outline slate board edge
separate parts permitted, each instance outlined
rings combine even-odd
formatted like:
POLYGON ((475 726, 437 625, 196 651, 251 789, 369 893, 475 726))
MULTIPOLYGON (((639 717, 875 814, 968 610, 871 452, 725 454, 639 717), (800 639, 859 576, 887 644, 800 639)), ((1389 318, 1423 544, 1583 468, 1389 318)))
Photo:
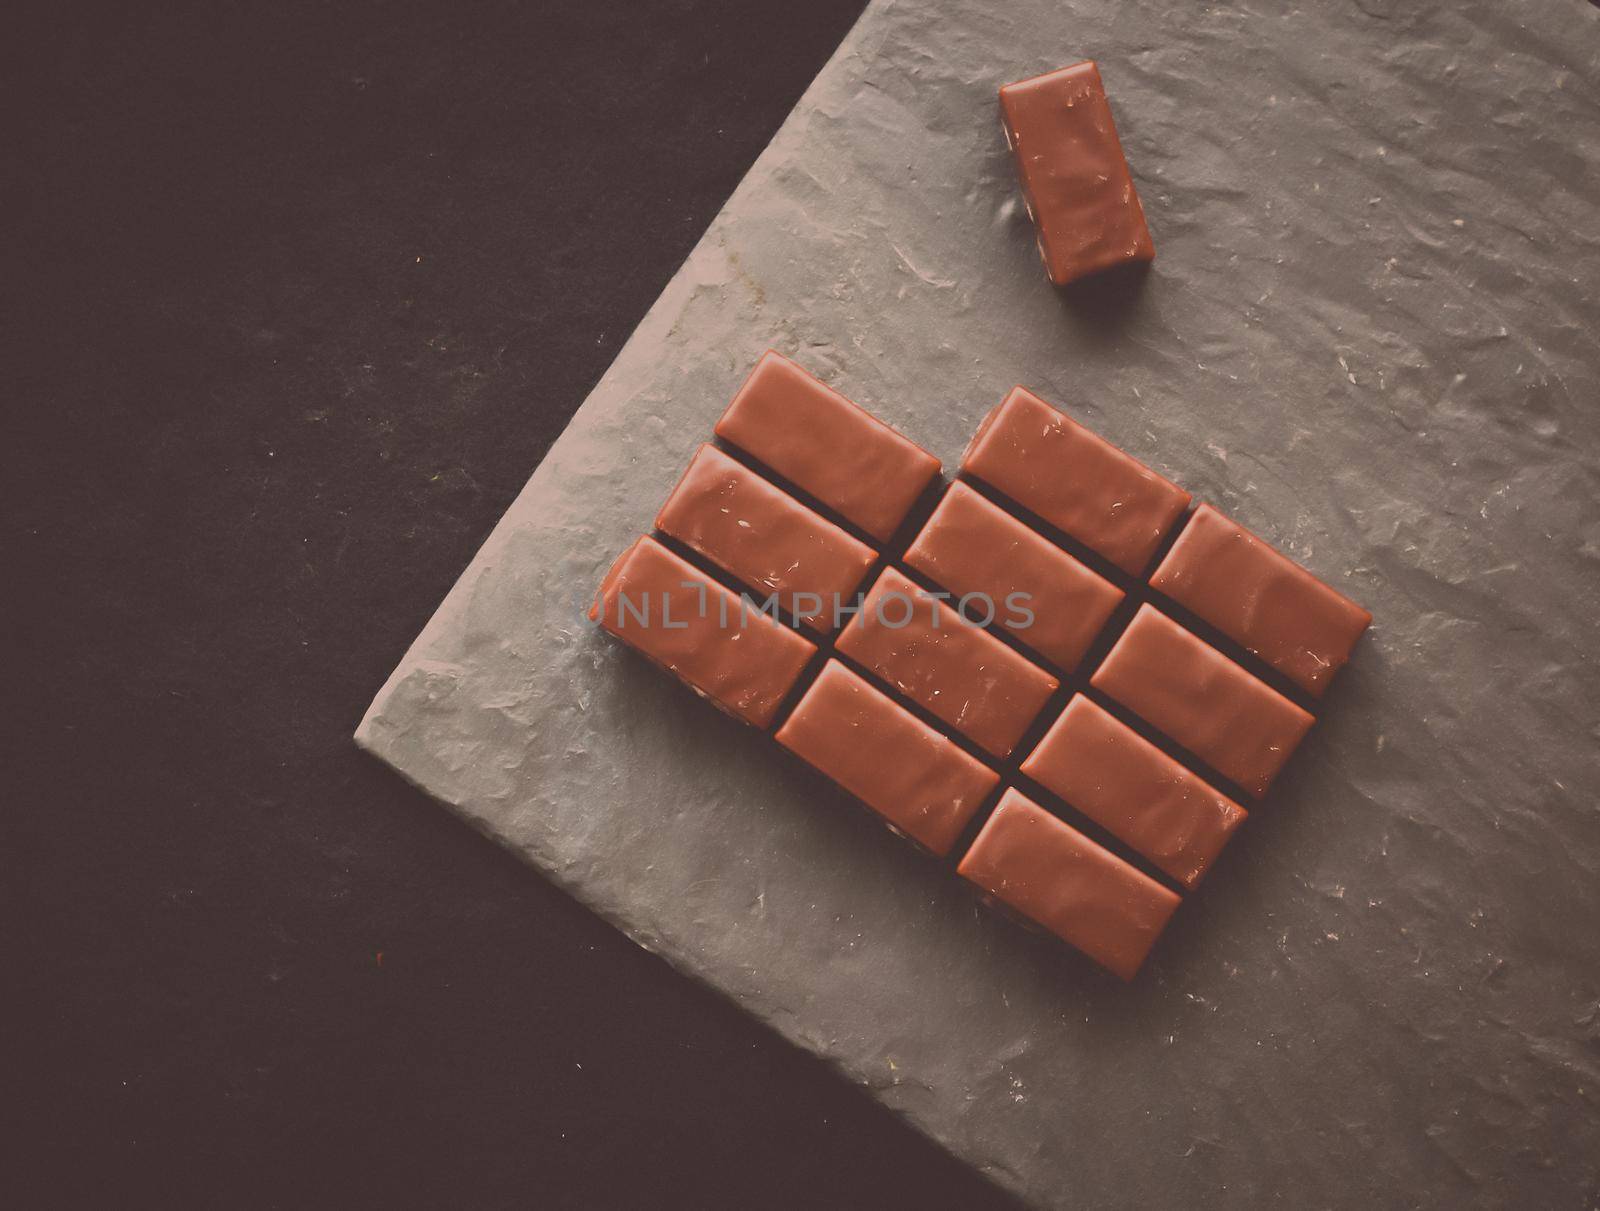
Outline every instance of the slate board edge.
MULTIPOLYGON (((550 467, 558 463, 565 447, 575 442, 575 424, 592 400, 612 393, 631 371, 631 362, 681 314, 697 282, 696 268, 701 260, 717 256, 717 236, 724 226, 724 213, 781 161, 787 140, 795 137, 814 93, 821 89, 838 64, 857 56, 869 56, 872 40, 887 35, 873 21, 880 10, 890 8, 895 0, 875 0, 856 22, 677 271, 484 542, 374 698, 353 735, 357 745, 490 840, 530 866, 643 949, 667 962, 672 968, 745 1010, 745 994, 730 985, 707 978, 690 950, 673 944, 634 920, 623 905, 595 896, 593 887, 564 877, 551 852, 535 839, 519 839, 480 815, 440 794, 388 740, 382 724, 386 703, 425 660, 435 638, 450 624, 462 602, 470 596, 469 579, 518 530, 550 467)), ((866 1072, 843 1055, 804 1037, 787 1014, 755 1015, 788 1042, 812 1053, 854 1085, 871 1090, 875 1085, 866 1072)), ((999 1161, 952 1154, 1015 1195, 1034 1201, 1040 1192, 1028 1190, 1024 1177, 999 1161)), ((948 1145, 910 1108, 879 1096, 876 1102, 948 1151, 948 1145)))

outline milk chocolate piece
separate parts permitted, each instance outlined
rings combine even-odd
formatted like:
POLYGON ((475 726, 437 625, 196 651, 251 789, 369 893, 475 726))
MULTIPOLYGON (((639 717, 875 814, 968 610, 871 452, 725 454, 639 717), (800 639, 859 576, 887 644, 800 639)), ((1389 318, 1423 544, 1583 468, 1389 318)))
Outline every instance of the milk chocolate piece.
POLYGON ((1057 679, 938 600, 893 568, 887 568, 879 577, 858 612, 838 638, 837 650, 861 663, 899 691, 997 757, 1007 757, 1059 684, 1057 679))
POLYGON ((1134 576, 1143 572, 1163 538, 1190 503, 1191 495, 1019 386, 984 419, 963 457, 962 470, 980 479, 1134 576))
POLYGON ((656 528, 689 546, 763 596, 777 592, 780 606, 826 634, 836 626, 836 604, 854 593, 876 557, 873 550, 714 446, 703 444, 655 520, 656 528))
POLYGON ((742 449, 877 539, 887 541, 941 467, 936 458, 779 354, 770 351, 763 356, 714 429, 718 437, 742 449))
POLYGON ((1032 754, 1022 764, 1021 771, 1121 839, 1187 888, 1194 888, 1246 815, 1245 810, 1082 694, 1075 696, 1032 754))
POLYGON ((777 740, 884 817, 895 828, 939 856, 947 854, 978 807, 999 782, 998 775, 840 663, 830 660, 777 733, 777 740))
POLYGON ((1067 941, 1124 980, 1132 980, 1181 898, 1057 818, 1015 789, 1008 789, 958 867, 959 873, 999 901, 1067 941))
POLYGON ((1150 580, 1152 585, 1319 698, 1371 621, 1371 614, 1208 504, 1201 504, 1150 580))
POLYGON ((960 598, 972 594, 994 604, 998 622, 1020 641, 1062 669, 1074 668, 1123 598, 1123 592, 1038 533, 960 481, 950 484, 945 496, 905 554, 904 562, 960 598), (1009 600, 1022 607, 1014 612, 1006 606, 1009 600))
POLYGON ((1149 605, 1143 605, 1091 679, 1091 683, 1252 794, 1262 795, 1314 721, 1311 715, 1149 605))
POLYGON ((603 581, 589 617, 732 715, 759 727, 766 727, 816 649, 807 639, 762 613, 646 535, 620 556, 603 581))
POLYGON ((1006 140, 1014 155, 1025 200, 1036 227, 1040 252, 1051 280, 1059 286, 1118 265, 1154 260, 1154 249, 1141 204, 1131 178, 1097 66, 1090 60, 1000 88, 999 96, 1006 140))

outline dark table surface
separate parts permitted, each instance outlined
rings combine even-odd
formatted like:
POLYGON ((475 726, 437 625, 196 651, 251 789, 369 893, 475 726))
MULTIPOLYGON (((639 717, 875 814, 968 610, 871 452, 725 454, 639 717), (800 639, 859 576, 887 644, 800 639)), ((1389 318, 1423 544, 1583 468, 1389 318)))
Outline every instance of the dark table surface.
POLYGON ((349 735, 374 691, 854 18, 861 1, 681 0, 654 4, 324 4, 137 6, 13 14, 4 80, 9 137, 0 201, 22 220, 6 276, 21 312, 6 325, 5 552, 13 609, 0 940, 6 974, 5 1206, 993 1207, 1001 1197, 833 1075, 647 954, 353 749, 349 735))

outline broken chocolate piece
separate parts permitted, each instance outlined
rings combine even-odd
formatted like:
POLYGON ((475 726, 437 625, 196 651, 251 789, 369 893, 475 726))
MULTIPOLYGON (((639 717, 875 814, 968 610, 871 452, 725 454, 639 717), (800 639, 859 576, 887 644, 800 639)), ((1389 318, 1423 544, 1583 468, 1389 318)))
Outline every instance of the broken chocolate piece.
POLYGON ((1089 682, 1253 795, 1261 796, 1314 722, 1311 715, 1146 603, 1140 609, 1089 682))
POLYGON ((939 856, 948 853, 977 809, 998 783, 998 775, 840 663, 831 659, 777 732, 775 739, 883 816, 890 825, 939 856))
POLYGON ((1349 656, 1354 645, 1371 621, 1371 614, 1208 504, 1201 504, 1150 580, 1151 585, 1262 659, 1311 694, 1320 696, 1349 656))
POLYGON ((950 485, 945 496, 904 555, 905 563, 958 596, 976 595, 1001 607, 996 620, 1014 637, 1062 669, 1074 668, 1123 598, 1124 592, 959 480, 950 485), (1023 607, 1015 616, 1004 605, 1013 599, 1023 607))
POLYGON ((1146 569, 1160 542, 1190 503, 1191 495, 1023 388, 1018 386, 984 419, 963 457, 962 468, 1134 576, 1146 569))
POLYGON ((1031 755, 1021 764, 1021 771, 1119 838, 1189 889, 1194 888, 1246 815, 1245 810, 1083 695, 1076 695, 1031 755))
MULTIPOLYGON (((867 667, 886 682, 998 758, 1008 756, 1059 684, 1057 679, 957 613, 895 569, 886 568, 838 640, 836 649, 867 667)), ((1005 612, 1005 603, 996 603, 996 611, 1005 612)))
POLYGON ((1096 63, 1085 61, 999 89, 1003 129, 1015 160, 1024 197, 1036 229, 1041 256, 1051 280, 1058 286, 1119 265, 1153 260, 1155 253, 1145 216, 1126 161, 1096 63))
POLYGON ((743 450, 875 538, 887 541, 941 467, 936 458, 779 354, 770 351, 763 356, 714 429, 717 436, 743 450))
POLYGON ((604 579, 589 617, 732 715, 759 727, 767 726, 816 649, 803 636, 777 622, 646 535, 620 556, 604 579))
POLYGON ((763 595, 777 593, 780 606, 826 634, 836 626, 837 604, 854 593, 876 557, 873 550, 711 444, 702 446, 655 520, 657 529, 679 540, 763 595))
POLYGON ((1131 981, 1181 900, 1179 896, 1061 821, 1015 789, 1008 789, 959 865, 959 873, 994 898, 1063 939, 1123 979, 1131 981))

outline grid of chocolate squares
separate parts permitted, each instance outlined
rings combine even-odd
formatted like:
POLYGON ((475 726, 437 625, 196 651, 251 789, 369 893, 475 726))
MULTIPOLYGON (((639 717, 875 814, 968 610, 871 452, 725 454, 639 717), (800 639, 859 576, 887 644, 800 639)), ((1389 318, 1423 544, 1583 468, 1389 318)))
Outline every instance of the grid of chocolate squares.
POLYGON ((714 429, 722 445, 703 444, 647 534, 621 555, 605 578, 590 617, 726 711, 765 731, 936 856, 961 853, 957 870, 990 900, 1059 936, 1126 980, 1134 975, 1185 893, 1194 888, 1313 724, 1312 709, 1370 621, 1370 614, 1205 503, 1191 510, 1191 495, 1020 387, 986 417, 964 455, 958 480, 942 485, 939 460, 779 354, 765 354, 714 429))

